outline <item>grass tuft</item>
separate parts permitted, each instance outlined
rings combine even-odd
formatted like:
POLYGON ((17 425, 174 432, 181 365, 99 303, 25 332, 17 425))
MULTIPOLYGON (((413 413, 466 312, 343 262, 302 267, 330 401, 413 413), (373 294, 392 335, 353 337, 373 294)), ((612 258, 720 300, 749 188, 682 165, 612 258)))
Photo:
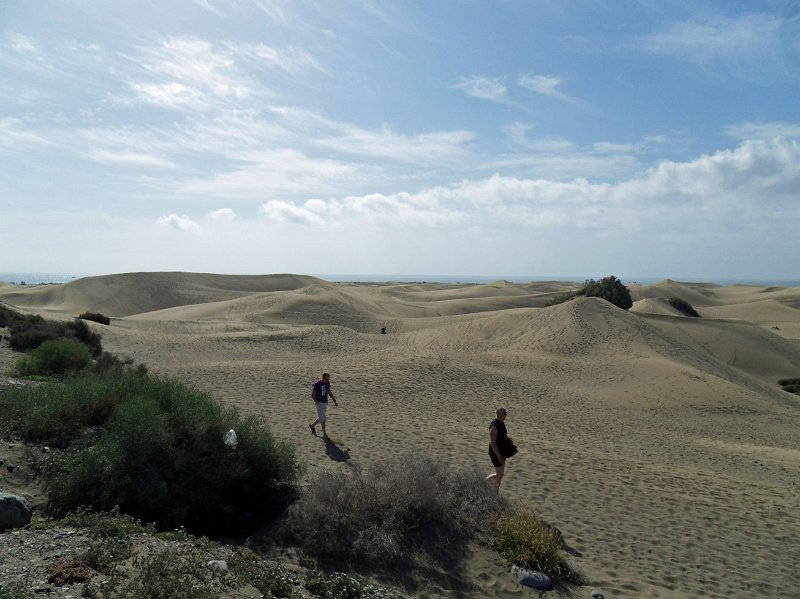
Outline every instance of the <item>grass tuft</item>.
POLYGON ((490 543, 500 555, 512 564, 544 573, 556 584, 563 583, 583 584, 583 580, 568 564, 562 552, 562 541, 557 531, 543 522, 538 516, 529 510, 516 508, 502 515, 493 522, 490 543))

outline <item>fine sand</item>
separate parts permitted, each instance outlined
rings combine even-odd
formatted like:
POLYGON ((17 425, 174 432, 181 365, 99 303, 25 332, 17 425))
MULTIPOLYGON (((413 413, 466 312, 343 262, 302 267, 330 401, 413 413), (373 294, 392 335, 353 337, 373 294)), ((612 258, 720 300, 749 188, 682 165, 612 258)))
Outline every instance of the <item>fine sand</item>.
MULTIPOLYGON (((607 598, 790 597, 800 593, 800 397, 781 390, 777 379, 800 376, 800 288, 690 284, 671 281, 630 287, 635 306, 626 312, 598 298, 582 298, 545 308, 548 299, 576 287, 572 283, 541 282, 519 285, 501 281, 484 285, 334 283, 293 275, 237 276, 179 273, 137 273, 81 279, 64 285, 22 287, 0 284, 0 302, 52 318, 71 318, 87 310, 113 317, 110 327, 91 323, 107 350, 147 365, 151 371, 185 380, 246 413, 263 415, 276 434, 295 441, 309 481, 324 469, 344 469, 406 452, 432 455, 455 466, 492 471, 487 455, 488 425, 498 405, 508 407, 507 426, 521 452, 510 461, 501 492, 511 500, 534 509, 561 531, 591 583, 578 596, 599 588, 607 598), (314 415, 309 386, 326 370, 341 406, 329 408, 331 444, 311 435, 307 425, 314 415), (666 300, 677 296, 692 304, 702 318, 683 317, 666 300)), ((501 561, 478 547, 456 581, 421 581, 416 597, 533 597, 539 595, 516 584, 501 561)))

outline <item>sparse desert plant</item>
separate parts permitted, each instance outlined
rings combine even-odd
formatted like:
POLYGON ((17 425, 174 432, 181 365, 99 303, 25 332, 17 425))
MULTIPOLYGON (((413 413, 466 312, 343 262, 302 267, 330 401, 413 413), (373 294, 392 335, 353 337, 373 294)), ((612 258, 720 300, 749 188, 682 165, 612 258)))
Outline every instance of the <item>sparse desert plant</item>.
POLYGON ((89 312, 85 312, 78 316, 79 320, 80 319, 93 321, 105 325, 110 325, 110 318, 100 313, 89 312))
POLYGON ((12 583, 0 580, 0 599, 33 599, 38 596, 29 590, 21 583, 12 583))
POLYGON ((353 566, 370 564, 380 570, 407 563, 417 556, 428 562, 451 563, 460 559, 464 544, 494 515, 500 512, 504 504, 490 485, 485 484, 483 475, 473 471, 460 471, 438 461, 415 453, 376 463, 367 471, 356 468, 353 472, 323 473, 290 509, 286 532, 308 552, 322 558, 344 561, 353 566))
POLYGON ((792 393, 800 395, 800 377, 796 378, 788 378, 779 380, 778 383, 782 388, 782 390, 792 393))
POLYGON ((373 585, 360 576, 343 573, 335 573, 329 576, 308 574, 306 584, 306 588, 316 596, 325 599, 403 599, 403 595, 395 591, 373 585))
POLYGON ((256 588, 266 597, 271 597, 291 599, 297 595, 295 588, 300 583, 296 575, 279 564, 267 561, 260 557, 251 550, 243 547, 237 547, 228 562, 231 572, 240 580, 256 588))
POLYGON ((572 299, 580 295, 580 291, 576 291, 572 292, 559 294, 555 296, 546 302, 545 307, 557 305, 563 303, 572 299))
POLYGON ((44 342, 25 356, 18 360, 16 368, 20 375, 25 376, 35 375, 48 376, 60 375, 81 370, 91 362, 91 353, 87 346, 75 339, 52 339, 44 342))
POLYGON ((673 307, 683 314, 690 317, 700 317, 699 313, 686 301, 678 297, 672 297, 668 299, 668 303, 673 307))
POLYGON ((174 599, 215 599, 218 595, 212 590, 210 582, 212 577, 211 571, 200 560, 183 554, 178 547, 165 549, 151 554, 135 556, 132 566, 137 575, 131 578, 121 578, 113 577, 101 586, 90 582, 84 592, 84 596, 111 599, 132 597, 174 599))
POLYGON ((555 583, 571 583, 580 584, 584 581, 568 564, 562 552, 562 545, 557 531, 543 522, 537 515, 526 509, 516 508, 503 514, 493 522, 490 543, 502 557, 512 564, 544 573, 555 583))

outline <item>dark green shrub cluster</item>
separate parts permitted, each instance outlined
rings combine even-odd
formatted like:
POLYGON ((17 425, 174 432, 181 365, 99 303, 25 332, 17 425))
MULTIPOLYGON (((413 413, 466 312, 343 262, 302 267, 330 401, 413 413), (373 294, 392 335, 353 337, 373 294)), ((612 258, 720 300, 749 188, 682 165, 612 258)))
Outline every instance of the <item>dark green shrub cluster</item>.
POLYGON ((110 325, 110 318, 100 313, 85 312, 78 316, 79 320, 80 319, 93 321, 105 325, 110 325))
POLYGON ((476 472, 460 472, 437 460, 414 454, 374 464, 370 470, 322 474, 290 509, 286 526, 288 534, 306 551, 321 558, 342 562, 355 567, 367 565, 386 570, 409 565, 416 553, 425 562, 434 562, 448 566, 461 557, 465 541, 476 533, 492 515, 499 513, 503 505, 492 486, 486 484, 483 475, 476 472))
POLYGON ((25 439, 35 441, 50 441, 59 439, 68 444, 82 436, 86 427, 96 427, 104 425, 121 402, 125 401, 131 389, 135 388, 139 377, 134 371, 123 377, 103 378, 87 375, 68 378, 62 382, 50 381, 39 385, 8 389, 0 398, 0 431, 20 436, 25 439))
POLYGON ((537 515, 526 509, 512 509, 492 522, 490 543, 502 557, 512 564, 544 573, 556 584, 563 583, 583 584, 583 577, 568 564, 562 550, 562 542, 557 531, 542 521, 537 515))
POLYGON ((673 307, 686 316, 693 317, 700 317, 699 313, 686 301, 678 297, 672 297, 668 299, 668 303, 673 307))
POLYGON ((38 315, 25 315, 0 304, 0 326, 8 327, 10 333, 9 342, 12 348, 19 351, 24 351, 38 348, 44 341, 63 339, 76 339, 88 346, 93 356, 99 356, 102 351, 101 338, 99 334, 92 332, 85 321, 78 319, 68 322, 60 322, 47 320, 38 315))
POLYGON ((800 394, 800 378, 779 379, 779 383, 784 391, 791 392, 791 393, 800 394))
POLYGON ((92 357, 88 347, 75 339, 62 339, 52 340, 46 341, 18 360, 16 367, 18 373, 22 376, 38 375, 43 376, 55 376, 77 371, 84 369, 91 361, 92 357))
MULTIPOLYGON (((201 533, 231 532, 255 519, 269 516, 279 502, 286 501, 288 487, 282 484, 293 481, 297 467, 293 446, 274 438, 270 431, 254 417, 242 418, 235 408, 224 407, 207 394, 175 381, 161 379, 132 371, 111 381, 88 376, 76 378, 60 385, 52 384, 17 391, 12 397, 31 393, 51 406, 37 415, 32 425, 29 413, 17 418, 19 433, 30 430, 52 434, 55 430, 74 437, 77 427, 95 424, 101 427, 90 444, 80 443, 78 449, 57 461, 49 475, 48 490, 50 509, 57 516, 85 504, 97 510, 110 510, 116 505, 125 513, 143 521, 154 522, 161 530, 182 527, 201 533), (239 443, 235 450, 224 443, 224 434, 231 428, 236 431, 239 443)), ((37 405, 35 400, 23 403, 37 405)))
POLYGON ((614 276, 609 276, 597 281, 591 279, 587 280, 581 288, 577 291, 558 295, 546 303, 546 306, 551 306, 559 304, 572 299, 578 296, 595 297, 599 297, 625 310, 631 309, 633 303, 628 288, 618 279, 614 276))
POLYGON ((581 294, 590 297, 599 297, 625 310, 631 309, 633 303, 628 288, 618 279, 614 276, 609 276, 597 281, 588 279, 581 290, 581 294))

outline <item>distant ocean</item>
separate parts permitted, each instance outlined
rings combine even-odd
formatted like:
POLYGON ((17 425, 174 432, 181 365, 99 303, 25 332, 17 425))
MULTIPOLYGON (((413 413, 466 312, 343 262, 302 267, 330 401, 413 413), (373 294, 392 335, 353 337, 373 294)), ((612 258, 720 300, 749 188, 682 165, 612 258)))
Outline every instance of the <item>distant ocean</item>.
MULTIPOLYGON (((534 275, 527 276, 507 275, 423 275, 372 274, 313 274, 322 279, 334 282, 377 282, 420 283, 483 284, 501 280, 505 280, 514 283, 525 283, 541 281, 560 281, 582 283, 591 278, 603 278, 599 276, 534 275)), ((88 276, 96 276, 91 273, 43 273, 21 272, 0 272, 0 281, 19 285, 58 284, 65 283, 88 276)), ((722 285, 743 284, 747 285, 795 287, 800 286, 800 279, 783 279, 711 278, 703 279, 673 277, 672 280, 688 283, 712 283, 722 285)), ((620 277, 624 284, 654 284, 668 277, 620 277)))

